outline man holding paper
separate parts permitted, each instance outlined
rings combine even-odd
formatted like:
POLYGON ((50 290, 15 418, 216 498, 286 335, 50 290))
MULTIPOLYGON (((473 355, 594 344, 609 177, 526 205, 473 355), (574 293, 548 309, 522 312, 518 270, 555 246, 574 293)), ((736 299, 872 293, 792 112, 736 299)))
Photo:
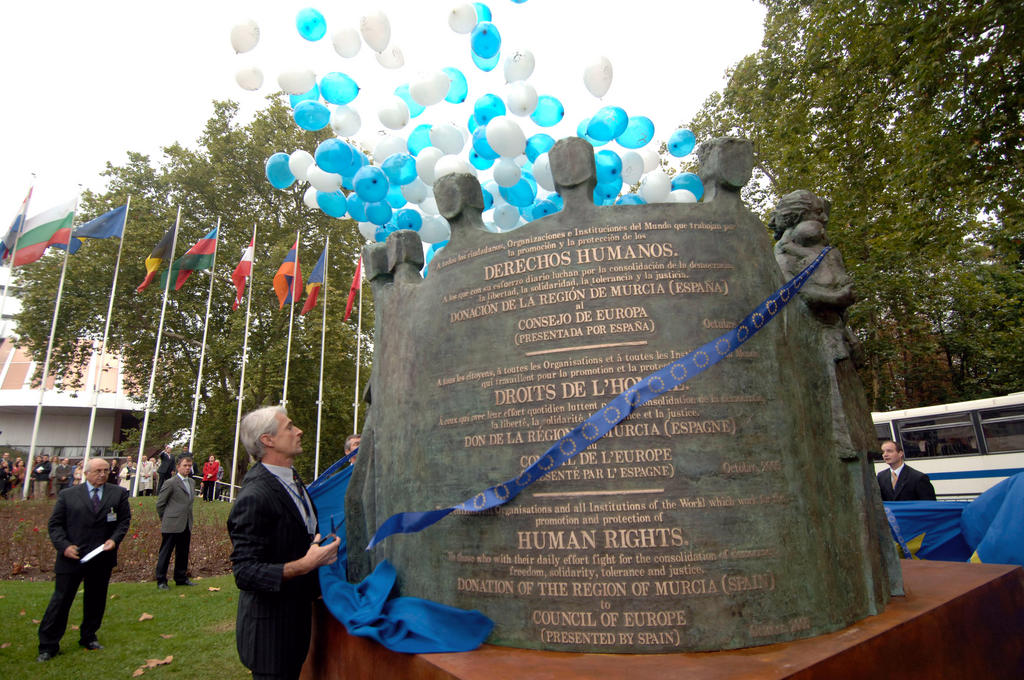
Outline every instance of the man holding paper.
POLYGON ((81 624, 79 645, 90 650, 103 649, 96 636, 105 610, 110 573, 116 564, 117 547, 128 531, 131 518, 128 492, 119 486, 107 483, 110 470, 109 463, 101 458, 90 458, 85 468, 85 483, 71 487, 60 493, 48 524, 49 536, 57 551, 55 569, 55 589, 39 628, 39 662, 48 661, 58 653, 60 641, 66 629, 70 610, 80 584, 84 583, 83 620, 81 624))

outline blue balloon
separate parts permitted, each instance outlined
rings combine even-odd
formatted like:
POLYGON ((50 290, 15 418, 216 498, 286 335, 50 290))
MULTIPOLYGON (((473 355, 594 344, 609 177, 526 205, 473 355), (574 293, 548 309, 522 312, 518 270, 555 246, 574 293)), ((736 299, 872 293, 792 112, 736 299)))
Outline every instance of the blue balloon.
POLYGON ((475 66, 482 71, 486 72, 490 72, 496 67, 500 60, 500 52, 489 58, 481 57, 471 50, 471 56, 475 66))
POLYGON ((548 151, 553 147, 555 140, 549 135, 543 133, 539 133, 533 135, 527 139, 525 150, 526 155, 532 164, 538 156, 548 151))
POLYGON ((471 165, 479 170, 486 170, 492 167, 496 160, 492 158, 485 158, 478 153, 477 153, 475 149, 470 149, 468 158, 471 165))
POLYGON ((621 186, 622 161, 618 154, 611 150, 601 150, 595 154, 596 174, 598 184, 606 184, 615 182, 617 180, 621 186))
POLYGON ((414 118, 422 114, 426 109, 415 101, 410 95, 410 84, 404 84, 395 89, 394 94, 401 98, 406 104, 409 110, 410 117, 414 118))
POLYGON ((622 189, 623 182, 620 176, 615 180, 605 183, 600 183, 595 187, 594 194, 595 204, 606 205, 612 205, 622 189))
POLYGON ((409 151, 413 156, 417 156, 425 148, 431 146, 430 135, 431 125, 424 123, 416 127, 409 136, 407 142, 407 147, 409 151))
POLYGON ((538 96, 538 101, 533 113, 530 116, 531 120, 539 126, 544 127, 550 127, 555 125, 561 121, 564 117, 564 107, 558 99, 552 96, 546 95, 538 96))
POLYGON ((686 172, 676 175, 671 182, 671 190, 681 189, 685 189, 693 193, 698 201, 702 199, 704 193, 704 189, 702 181, 699 176, 691 172, 686 172))
POLYGON ((633 193, 629 193, 621 196, 615 201, 615 205, 641 205, 646 204, 646 201, 638 195, 633 193))
POLYGON ((323 212, 331 217, 338 218, 344 217, 347 211, 347 198, 339 191, 328 193, 316 191, 316 200, 318 205, 323 212))
POLYGON ((493 194, 489 191, 481 187, 484 204, 483 212, 485 212, 493 207, 494 201, 493 194))
POLYGON ((393 213, 392 207, 386 201, 368 202, 365 205, 366 219, 373 224, 382 225, 386 223, 391 217, 393 213))
POLYGON ((493 58, 499 52, 501 44, 501 39, 500 34, 496 26, 488 20, 484 20, 477 23, 471 34, 471 46, 474 53, 482 58, 487 59, 493 58))
POLYGON ((397 185, 392 185, 389 189, 385 200, 392 208, 396 210, 405 206, 408 202, 403 194, 402 195, 401 187, 397 185))
POLYGON ((559 211, 559 209, 551 200, 544 200, 540 201, 533 206, 532 213, 532 219, 536 220, 555 213, 559 211))
POLYGON ((354 150, 349 144, 337 138, 330 138, 320 143, 317 147, 314 156, 317 166, 326 171, 344 175, 346 170, 351 166, 354 150))
POLYGON ((275 189, 285 189, 295 182, 295 178, 289 167, 289 155, 281 151, 270 156, 266 163, 265 172, 268 180, 275 189))
POLYGON ((347 175, 342 175, 342 187, 349 192, 354 192, 354 177, 347 175))
POLYGON ((338 105, 344 105, 349 103, 356 98, 360 90, 360 88, 352 78, 345 74, 340 72, 332 72, 323 76, 320 81, 320 90, 323 97, 327 102, 338 105))
POLYGON ((309 41, 317 41, 324 37, 326 30, 326 23, 322 14, 317 10, 313 8, 306 8, 299 11, 296 17, 296 27, 301 37, 309 41))
POLYGON ((386 241, 388 235, 398 230, 393 224, 387 223, 386 224, 378 226, 375 232, 375 240, 380 243, 382 243, 386 241))
POLYGON ((413 181, 417 175, 415 158, 409 154, 399 153, 395 153, 385 159, 381 166, 391 185, 406 185, 413 181))
POLYGON ((474 107, 474 116, 479 125, 484 126, 494 118, 506 114, 506 107, 504 102, 499 96, 492 94, 485 94, 476 100, 474 107))
POLYGON ((654 124, 650 119, 644 116, 629 117, 626 128, 621 134, 617 136, 616 141, 625 148, 632 149, 642 148, 652 140, 654 132, 654 124))
POLYGON ((511 187, 499 187, 499 192, 504 199, 510 204, 517 207, 526 207, 532 205, 536 196, 537 188, 536 183, 532 176, 528 173, 522 173, 519 181, 511 187))
POLYGON ((670 154, 676 157, 682 157, 688 155, 693 149, 695 145, 695 136, 689 129, 677 129, 669 138, 667 146, 670 154))
POLYGON ((613 140, 625 131, 629 120, 625 110, 620 107, 608 106, 602 108, 591 118, 586 131, 589 136, 599 141, 606 142, 613 140))
POLYGON ((588 135, 587 131, 590 123, 590 117, 580 122, 577 127, 576 132, 577 136, 586 140, 596 147, 603 145, 608 142, 598 140, 588 135))
MULTIPOLYGON (((354 184, 356 193, 367 204, 367 211, 370 203, 381 201, 385 198, 390 187, 388 180, 383 170, 374 166, 366 166, 359 169, 354 176, 354 184)), ((379 224, 383 222, 374 222, 379 224)))
POLYGON ((548 196, 545 200, 550 202, 556 207, 556 212, 561 211, 564 207, 564 202, 561 196, 556 193, 548 196))
POLYGON ((318 101, 307 100, 299 103, 293 110, 293 116, 296 123, 300 128, 310 131, 320 130, 329 124, 330 117, 330 110, 318 101))
POLYGON ((303 94, 299 95, 289 95, 290 106, 294 109, 297 105, 299 103, 306 100, 317 101, 320 99, 320 92, 318 86, 315 84, 310 90, 303 94))
POLYGON ((472 133, 480 126, 475 116, 475 113, 471 113, 468 119, 467 124, 467 128, 470 133, 472 133))
POLYGON ((416 210, 406 208, 397 211, 394 218, 395 223, 398 229, 405 229, 415 231, 419 231, 422 225, 422 215, 416 210))
POLYGON ((450 77, 451 82, 445 101, 456 104, 464 102, 468 94, 468 83, 466 77, 458 69, 451 67, 446 67, 441 70, 450 77))
POLYGON ((492 21, 492 13, 488 6, 482 3, 476 2, 472 4, 476 10, 478 21, 492 21))
POLYGON ((365 204, 355 193, 351 193, 347 198, 347 206, 349 215, 355 220, 361 222, 367 221, 365 210, 365 204))
POLYGON ((486 126, 482 125, 473 132, 472 139, 472 148, 481 158, 493 161, 499 157, 499 154, 492 149, 488 143, 486 137, 486 126))

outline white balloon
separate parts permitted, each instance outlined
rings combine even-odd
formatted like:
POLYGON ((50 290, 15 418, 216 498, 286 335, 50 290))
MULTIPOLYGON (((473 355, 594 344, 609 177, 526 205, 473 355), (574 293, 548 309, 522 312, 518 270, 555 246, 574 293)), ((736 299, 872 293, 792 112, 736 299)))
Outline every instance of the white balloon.
POLYGON ((698 198, 690 191, 686 189, 677 189, 670 192, 670 197, 674 202, 681 203, 696 203, 698 198))
POLYGON ((452 9, 449 14, 448 21, 450 28, 457 33, 462 34, 468 34, 475 28, 478 19, 475 7, 471 4, 463 4, 452 9))
POLYGON ((379 53, 383 51, 387 46, 390 40, 390 24, 386 15, 382 11, 378 11, 360 18, 360 32, 364 41, 374 50, 379 53))
POLYGON ((507 83, 525 80, 530 77, 535 67, 535 59, 533 54, 528 49, 513 51, 506 59, 504 63, 504 75, 507 83))
POLYGON ((538 96, 534 87, 525 82, 520 81, 513 83, 508 89, 506 97, 506 101, 509 113, 521 117, 528 116, 534 112, 538 102, 538 96))
POLYGON ((626 151, 620 154, 622 163, 621 178, 625 185, 632 185, 639 181, 644 171, 644 160, 639 153, 632 151, 626 151))
POLYGON ((518 209, 514 206, 509 204, 505 204, 494 208, 494 222, 500 227, 504 229, 510 229, 514 227, 519 223, 520 215, 518 209))
POLYGON ((524 133, 518 124, 508 116, 502 115, 492 119, 486 126, 486 141, 491 148, 501 156, 513 158, 523 153, 525 148, 526 140, 524 133))
POLYGON ((330 125, 336 136, 343 137, 353 136, 361 128, 361 119, 357 111, 353 108, 346 105, 336 106, 330 117, 330 125))
POLYGON ((306 181, 309 168, 314 164, 314 156, 307 151, 299 149, 290 154, 288 163, 289 169, 299 182, 306 181))
POLYGON ((428 215, 423 218, 423 222, 419 232, 421 241, 428 244, 439 243, 449 239, 451 234, 450 226, 446 219, 438 215, 428 215))
POLYGON ((410 83, 409 94, 415 102, 425 107, 439 103, 447 94, 451 84, 451 78, 442 71, 428 73, 421 73, 410 83))
POLYGON ((339 30, 332 35, 332 40, 335 51, 341 56, 345 58, 352 58, 359 52, 362 42, 358 31, 352 28, 344 28, 339 30))
POLYGON ((419 205, 421 211, 426 215, 433 215, 440 214, 436 203, 436 199, 432 196, 427 196, 419 205))
POLYGON ((410 183, 401 187, 401 192, 404 198, 411 203, 420 203, 428 196, 428 188, 418 176, 410 183))
POLYGON ((437 163, 445 154, 442 150, 435 147, 426 147, 420 151, 416 158, 416 168, 418 177, 426 186, 432 186, 436 180, 436 176, 435 167, 437 163))
POLYGON ((303 201, 306 206, 312 209, 318 209, 319 207, 316 199, 317 193, 317 189, 310 185, 303 194, 303 201))
POLYGON ((236 82, 241 88, 249 91, 253 91, 257 90, 262 86, 264 78, 262 71, 256 67, 247 67, 239 70, 236 74, 236 82))
POLYGON ((660 167, 660 158, 656 150, 646 146, 638 151, 639 155, 643 158, 644 167, 643 168, 644 173, 650 172, 660 167))
POLYGON ((396 69, 400 68, 405 64, 404 55, 401 49, 397 46, 392 46, 384 48, 384 50, 376 54, 376 60, 382 67, 390 69, 396 69))
POLYGON ((376 232, 377 226, 369 222, 360 222, 358 225, 358 229, 361 235, 369 242, 376 242, 376 232))
POLYGON ((667 201, 671 188, 671 180, 664 171, 658 169, 645 174, 639 190, 639 194, 643 199, 649 203, 659 203, 667 201))
POLYGON ((278 83, 281 88, 286 94, 295 95, 301 95, 311 90, 316 83, 316 77, 314 71, 307 69, 299 69, 281 73, 278 77, 278 83))
POLYGON ((403 136, 389 135, 385 135, 377 144, 372 151, 375 164, 380 165, 389 157, 396 153, 408 153, 407 141, 403 136))
POLYGON ((521 176, 521 170, 514 160, 506 158, 500 158, 493 168, 493 176, 496 183, 500 186, 508 188, 514 186, 519 180, 521 176))
POLYGON ((453 123, 450 122, 446 123, 442 123, 432 126, 429 133, 431 144, 447 154, 457 154, 461 152, 465 144, 465 139, 460 128, 453 123))
POLYGON ((232 46, 236 53, 244 53, 250 51, 258 44, 260 37, 260 29, 255 21, 251 20, 250 21, 234 26, 231 31, 230 38, 232 46))
POLYGON ((555 187, 549 161, 548 153, 546 152, 536 158, 533 165, 533 175, 538 185, 549 191, 554 191, 555 187))
POLYGON ((610 87, 613 75, 613 70, 612 65, 609 59, 602 56, 587 65, 584 71, 583 78, 585 86, 590 93, 599 98, 604 96, 610 87))
POLYGON ((384 104, 378 111, 378 117, 381 123, 386 127, 393 130, 398 130, 404 127, 408 122, 410 117, 408 107, 404 101, 400 97, 394 96, 389 102, 384 104))
POLYGON ((449 174, 470 174, 475 176, 475 169, 466 160, 454 155, 443 155, 437 162, 434 169, 435 177, 439 179, 449 174))
POLYGON ((311 185, 321 192, 330 193, 337 191, 341 188, 342 178, 339 174, 325 171, 317 166, 313 165, 308 168, 307 175, 307 179, 311 185))

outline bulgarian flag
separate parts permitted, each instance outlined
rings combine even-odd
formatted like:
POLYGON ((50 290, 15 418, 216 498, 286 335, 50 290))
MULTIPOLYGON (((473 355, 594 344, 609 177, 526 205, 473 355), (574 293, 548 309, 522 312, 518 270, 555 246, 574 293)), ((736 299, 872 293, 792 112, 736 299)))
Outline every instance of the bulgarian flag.
POLYGON ((320 289, 324 281, 325 263, 325 258, 327 251, 326 246, 306 284, 306 300, 299 315, 304 315, 315 307, 320 289))
POLYGON ((71 235, 71 228, 77 199, 73 199, 26 220, 17 242, 17 247, 12 260, 12 267, 35 262, 43 255, 47 247, 53 244, 59 244, 66 247, 71 235))
POLYGON ((254 258, 254 238, 242 253, 242 257, 238 264, 232 273, 231 277, 236 289, 236 296, 233 304, 232 311, 237 309, 244 295, 246 279, 251 277, 254 258))
POLYGON ((174 262, 168 271, 164 272, 160 282, 162 286, 166 285, 166 277, 173 272, 177 272, 177 278, 175 284, 175 290, 180 289, 194 271, 212 268, 217 245, 217 228, 215 227, 194 245, 181 257, 174 262))

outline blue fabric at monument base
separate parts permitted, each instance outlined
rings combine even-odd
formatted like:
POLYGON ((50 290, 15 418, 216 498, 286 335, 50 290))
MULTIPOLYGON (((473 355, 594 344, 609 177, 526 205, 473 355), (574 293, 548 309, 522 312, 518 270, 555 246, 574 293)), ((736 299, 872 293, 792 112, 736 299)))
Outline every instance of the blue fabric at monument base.
POLYGON ((456 652, 477 649, 491 632, 494 622, 477 611, 468 611, 418 598, 404 597, 389 599, 395 585, 396 575, 394 567, 383 560, 371 575, 358 584, 348 583, 346 575, 347 551, 345 529, 345 496, 353 470, 351 465, 330 476, 333 467, 307 487, 317 509, 322 533, 332 530, 339 536, 339 560, 333 564, 321 567, 319 574, 324 601, 334 617, 345 626, 350 634, 374 639, 393 651, 412 653, 456 652))
POLYGON ((897 526, 894 531, 910 549, 913 557, 917 559, 966 562, 971 556, 971 549, 964 540, 960 526, 961 516, 969 502, 937 501, 895 501, 884 503, 887 513, 895 519, 897 526), (915 548, 920 538, 920 547, 915 548))
POLYGON ((1013 564, 1024 565, 1024 472, 1004 480, 981 495, 967 506, 961 517, 961 528, 967 543, 977 554, 979 560, 986 563, 1013 564))

